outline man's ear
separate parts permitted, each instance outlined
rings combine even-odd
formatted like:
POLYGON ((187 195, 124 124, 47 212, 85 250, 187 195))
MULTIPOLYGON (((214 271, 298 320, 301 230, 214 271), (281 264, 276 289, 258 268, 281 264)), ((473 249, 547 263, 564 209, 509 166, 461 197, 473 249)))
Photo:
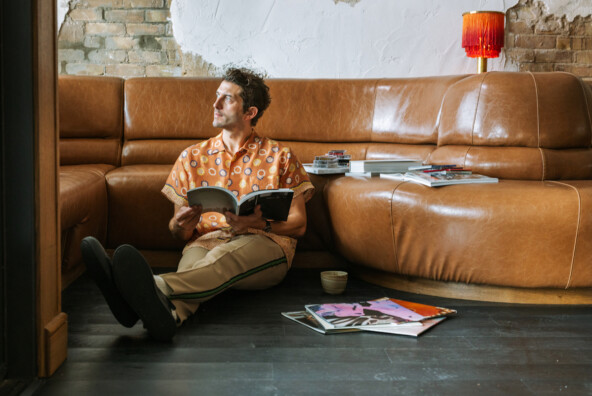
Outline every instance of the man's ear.
POLYGON ((244 114, 243 116, 245 120, 251 120, 258 114, 258 110, 257 107, 253 106, 252 106, 248 108, 248 109, 244 114))

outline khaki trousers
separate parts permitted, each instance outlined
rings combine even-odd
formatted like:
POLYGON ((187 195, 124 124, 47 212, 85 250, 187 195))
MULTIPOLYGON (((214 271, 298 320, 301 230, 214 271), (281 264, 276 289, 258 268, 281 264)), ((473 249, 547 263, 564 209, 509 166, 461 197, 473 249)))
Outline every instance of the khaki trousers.
POLYGON ((176 308, 176 314, 182 323, 199 308, 199 303, 210 299, 216 295, 229 288, 248 290, 255 290, 268 288, 281 282, 288 271, 288 263, 283 251, 275 242, 265 236, 256 234, 247 234, 234 237, 230 241, 211 250, 200 247, 189 248, 183 255, 176 272, 167 273, 160 275, 172 290, 169 297, 176 308))

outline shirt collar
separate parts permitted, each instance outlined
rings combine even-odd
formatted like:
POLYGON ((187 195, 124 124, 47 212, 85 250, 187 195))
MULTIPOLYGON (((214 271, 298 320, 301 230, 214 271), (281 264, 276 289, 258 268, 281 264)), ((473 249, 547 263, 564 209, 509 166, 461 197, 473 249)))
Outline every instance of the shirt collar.
MULTIPOLYGON (((261 139, 260 137, 254 129, 252 129, 251 133, 243 145, 239 148, 238 152, 257 152, 261 139)), ((222 138, 223 132, 221 132, 212 139, 212 144, 216 147, 220 147, 219 151, 226 151, 226 149, 222 138)))

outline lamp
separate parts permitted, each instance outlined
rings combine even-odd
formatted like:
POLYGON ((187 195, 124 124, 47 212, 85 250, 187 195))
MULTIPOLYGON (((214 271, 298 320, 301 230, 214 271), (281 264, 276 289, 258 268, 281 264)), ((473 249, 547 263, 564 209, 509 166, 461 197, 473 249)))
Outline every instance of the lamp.
POLYGON ((475 58, 479 58, 478 65, 478 73, 487 72, 487 58, 494 58, 498 57, 502 47, 504 46, 504 13, 495 11, 471 11, 463 13, 462 46, 465 50, 468 57, 475 58))

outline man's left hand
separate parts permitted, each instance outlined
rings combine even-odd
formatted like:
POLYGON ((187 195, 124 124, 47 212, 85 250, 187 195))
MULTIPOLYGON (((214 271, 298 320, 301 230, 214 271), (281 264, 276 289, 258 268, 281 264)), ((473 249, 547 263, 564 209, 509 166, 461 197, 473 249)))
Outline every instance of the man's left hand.
POLYGON ((257 205, 254 210, 253 214, 246 216, 238 216, 230 212, 223 213, 226 218, 226 222, 230 225, 232 229, 234 234, 244 234, 248 232, 248 228, 262 229, 265 224, 265 221, 262 217, 262 212, 259 205, 257 205))

